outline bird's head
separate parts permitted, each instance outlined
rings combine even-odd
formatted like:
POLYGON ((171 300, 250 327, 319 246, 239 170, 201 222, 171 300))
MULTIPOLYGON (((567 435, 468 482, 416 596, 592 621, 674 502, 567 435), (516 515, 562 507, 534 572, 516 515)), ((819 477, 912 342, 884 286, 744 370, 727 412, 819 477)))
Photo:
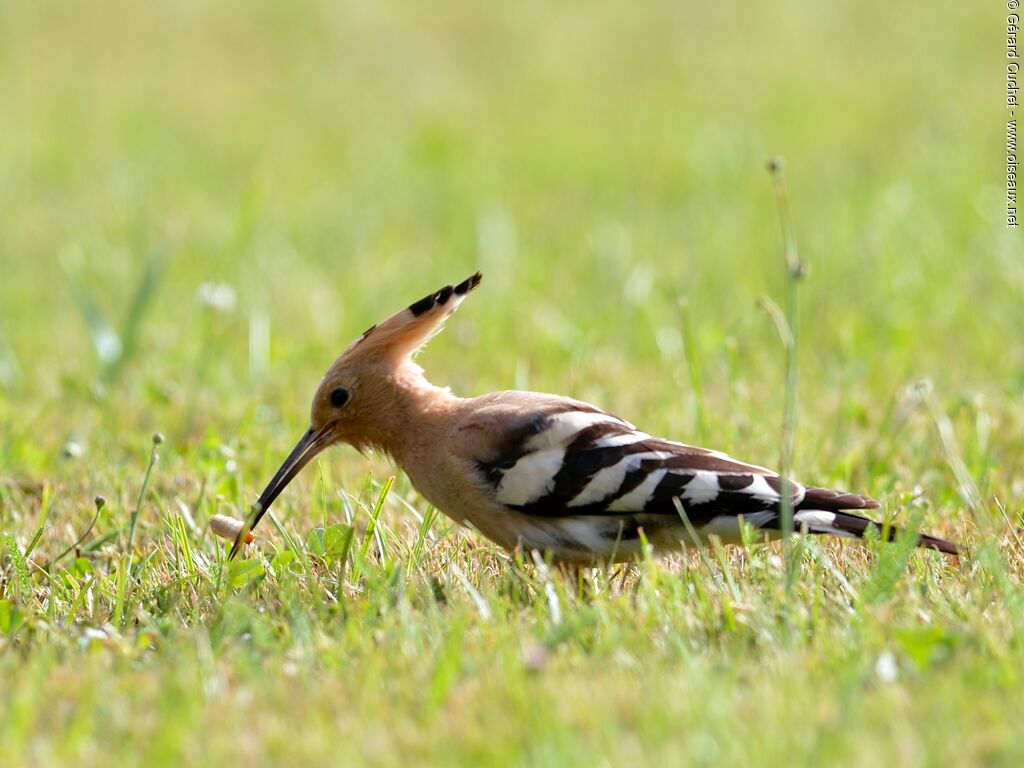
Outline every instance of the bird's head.
POLYGON ((478 272, 457 285, 448 285, 430 294, 364 332, 336 359, 320 382, 311 404, 310 425, 268 484, 254 506, 248 522, 237 537, 231 555, 235 554, 245 536, 259 521, 277 497, 304 466, 329 445, 342 442, 362 449, 381 445, 381 415, 394 411, 397 387, 403 378, 418 378, 420 371, 411 361, 414 354, 442 328, 445 320, 459 305, 467 293, 479 284, 482 275, 478 272))

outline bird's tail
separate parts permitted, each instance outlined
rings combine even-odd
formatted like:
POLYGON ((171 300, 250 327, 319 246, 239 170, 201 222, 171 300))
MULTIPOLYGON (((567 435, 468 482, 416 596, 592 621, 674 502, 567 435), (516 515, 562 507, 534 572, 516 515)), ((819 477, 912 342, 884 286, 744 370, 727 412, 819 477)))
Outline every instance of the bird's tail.
MULTIPOLYGON (((824 534, 848 537, 863 538, 868 528, 874 528, 889 541, 894 541, 901 530, 892 526, 885 528, 880 524, 869 519, 845 512, 804 509, 796 511, 793 517, 795 530, 804 530, 812 534, 824 534)), ((961 548, 953 542, 925 534, 918 534, 917 546, 936 550, 947 554, 956 555, 962 554, 961 548)))

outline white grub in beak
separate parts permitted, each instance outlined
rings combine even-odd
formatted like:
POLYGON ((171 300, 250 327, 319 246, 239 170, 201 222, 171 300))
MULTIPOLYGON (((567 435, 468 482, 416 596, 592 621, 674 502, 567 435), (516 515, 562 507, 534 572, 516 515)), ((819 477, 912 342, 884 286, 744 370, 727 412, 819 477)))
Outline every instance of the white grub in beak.
MULTIPOLYGON (((209 526, 212 532, 219 537, 231 541, 235 541, 242 530, 244 523, 243 521, 227 516, 218 514, 211 517, 209 521, 209 526)), ((252 543, 255 538, 252 532, 249 532, 244 539, 244 543, 252 543)))

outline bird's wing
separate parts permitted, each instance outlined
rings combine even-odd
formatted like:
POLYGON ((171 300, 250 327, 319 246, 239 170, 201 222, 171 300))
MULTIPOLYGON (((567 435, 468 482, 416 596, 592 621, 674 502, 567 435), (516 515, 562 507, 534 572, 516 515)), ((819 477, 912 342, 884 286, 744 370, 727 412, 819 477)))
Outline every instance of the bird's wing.
POLYGON ((824 511, 877 508, 877 502, 857 495, 787 483, 771 470, 735 460, 723 453, 652 437, 622 419, 580 402, 545 395, 523 400, 528 393, 499 393, 493 402, 468 414, 460 425, 463 458, 472 458, 480 482, 487 486, 494 499, 511 510, 538 516, 661 514, 678 516, 677 498, 693 523, 699 526, 723 514, 776 518, 785 485, 792 496, 792 509, 824 511))

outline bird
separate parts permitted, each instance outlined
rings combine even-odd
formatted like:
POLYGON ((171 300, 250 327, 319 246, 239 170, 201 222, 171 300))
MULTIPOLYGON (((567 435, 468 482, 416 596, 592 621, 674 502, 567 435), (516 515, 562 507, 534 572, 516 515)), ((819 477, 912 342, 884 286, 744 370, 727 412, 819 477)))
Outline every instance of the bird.
MULTIPOLYGON (((501 391, 465 399, 429 382, 414 357, 483 279, 479 271, 463 281, 440 288, 363 332, 330 366, 313 395, 308 428, 253 505, 248 521, 236 534, 231 558, 291 480, 326 447, 339 443, 383 453, 403 470, 420 496, 457 523, 471 528, 507 550, 540 555, 570 567, 635 560, 647 544, 656 552, 677 551, 716 536, 725 544, 741 542, 744 523, 766 538, 777 538, 787 531, 862 539, 872 528, 892 541, 898 531, 859 514, 880 508, 877 501, 858 494, 799 484, 763 467, 736 460, 725 453, 653 436, 606 410, 570 397, 526 391, 501 391), (791 515, 791 526, 784 526, 785 514, 791 515)), ((919 533, 916 545, 953 555, 961 552, 956 543, 919 533)))

